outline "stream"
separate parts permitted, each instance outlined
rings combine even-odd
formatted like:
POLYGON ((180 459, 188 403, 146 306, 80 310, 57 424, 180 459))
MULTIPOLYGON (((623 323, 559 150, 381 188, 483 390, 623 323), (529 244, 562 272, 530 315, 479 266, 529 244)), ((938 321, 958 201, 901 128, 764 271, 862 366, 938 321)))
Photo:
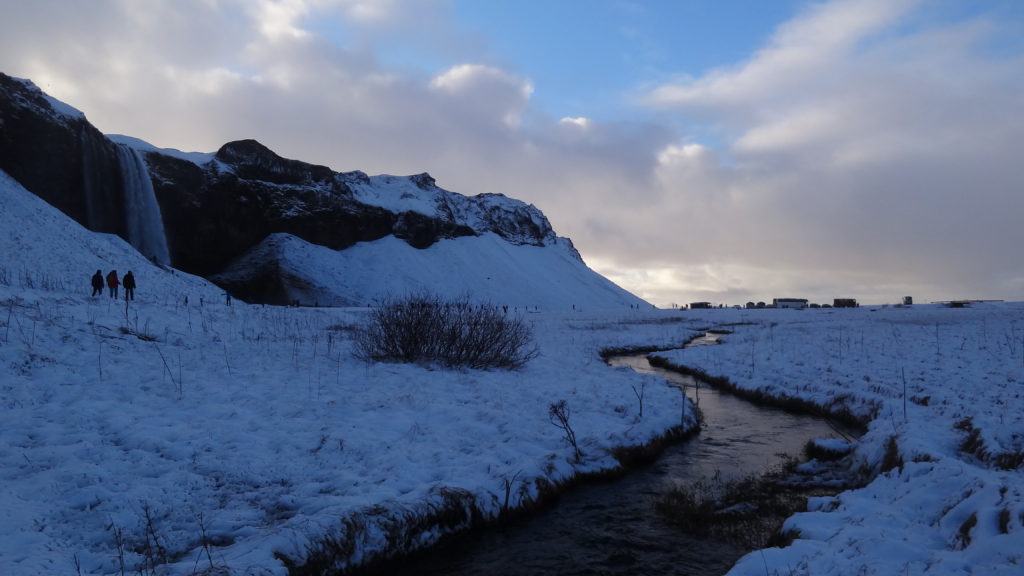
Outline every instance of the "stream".
POLYGON ((724 541, 690 535, 665 520, 653 508, 654 499, 674 487, 721 474, 723 478, 738 478, 765 472, 791 457, 800 457, 807 440, 838 436, 824 420, 756 405, 700 384, 689 376, 651 367, 643 354, 610 358, 611 366, 627 366, 639 372, 655 374, 682 388, 704 415, 700 433, 689 440, 668 447, 656 461, 609 482, 586 483, 565 493, 553 507, 531 518, 504 527, 480 532, 416 556, 413 565, 391 573, 425 575, 485 575, 502 576, 567 575, 704 575, 724 574, 744 552, 738 546, 724 541))

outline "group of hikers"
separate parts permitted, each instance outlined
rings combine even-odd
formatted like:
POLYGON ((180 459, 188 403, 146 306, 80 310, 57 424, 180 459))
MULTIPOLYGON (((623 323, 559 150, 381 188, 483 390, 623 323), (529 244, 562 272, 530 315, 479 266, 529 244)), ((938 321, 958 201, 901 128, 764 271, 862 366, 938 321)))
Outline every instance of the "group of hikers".
POLYGON ((117 271, 112 269, 106 276, 104 280, 101 270, 97 270, 91 279, 93 289, 92 296, 96 296, 102 294, 103 287, 105 282, 109 290, 110 297, 114 299, 118 298, 118 286, 123 286, 125 300, 134 300, 134 293, 136 286, 135 278, 132 271, 128 271, 119 282, 117 271))

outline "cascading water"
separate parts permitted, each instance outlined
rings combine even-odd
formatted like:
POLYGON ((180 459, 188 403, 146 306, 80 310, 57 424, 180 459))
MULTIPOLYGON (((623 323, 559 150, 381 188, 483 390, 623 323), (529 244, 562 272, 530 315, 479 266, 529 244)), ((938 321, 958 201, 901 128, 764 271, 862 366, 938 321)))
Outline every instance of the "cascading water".
POLYGON ((129 241, 139 252, 161 264, 170 265, 170 257, 161 213, 144 160, 138 152, 129 146, 118 144, 118 151, 121 168, 124 194, 126 226, 129 241))

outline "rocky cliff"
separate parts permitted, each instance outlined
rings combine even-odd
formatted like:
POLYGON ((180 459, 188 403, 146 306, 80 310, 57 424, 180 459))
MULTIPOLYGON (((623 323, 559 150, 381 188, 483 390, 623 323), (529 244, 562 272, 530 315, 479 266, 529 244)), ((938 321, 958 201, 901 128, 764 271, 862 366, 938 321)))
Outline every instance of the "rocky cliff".
MULTIPOLYGON (((244 257, 272 234, 283 233, 335 250, 344 250, 359 242, 378 240, 391 235, 418 249, 426 248, 441 240, 492 233, 514 245, 549 246, 558 240, 545 216, 534 206, 496 194, 466 196, 441 189, 428 173, 409 176, 368 176, 361 172, 335 172, 329 168, 281 157, 254 139, 227 143, 212 155, 189 155, 159 149, 125 136, 114 141, 95 130, 82 113, 44 94, 33 83, 0 74, 0 167, 29 190, 92 230, 127 236, 124 173, 117 146, 133 146, 143 157, 159 205, 173 267, 214 279, 234 260, 244 257)), ((275 273, 264 269, 248 280, 233 275, 229 288, 251 295, 277 293, 256 286, 275 273)), ((579 259, 570 242, 559 243, 579 259)))
POLYGON ((0 73, 0 168, 28 189, 82 224, 95 231, 125 235, 121 170, 116 146, 91 125, 82 113, 47 96, 29 81, 16 79, 0 73))

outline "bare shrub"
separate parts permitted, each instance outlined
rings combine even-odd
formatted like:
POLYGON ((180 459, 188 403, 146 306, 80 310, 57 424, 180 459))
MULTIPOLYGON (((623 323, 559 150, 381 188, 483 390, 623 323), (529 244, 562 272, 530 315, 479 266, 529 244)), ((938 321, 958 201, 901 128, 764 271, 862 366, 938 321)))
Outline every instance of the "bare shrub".
POLYGON ((574 450, 575 458, 576 462, 581 462, 583 458, 583 454, 578 445, 575 433, 570 424, 570 412, 566 401, 563 399, 549 405, 549 420, 557 427, 563 430, 567 440, 574 450))
POLYGON ((416 295, 390 301, 372 310, 370 321, 354 330, 354 353, 357 358, 368 361, 437 363, 449 367, 457 366, 480 369, 502 368, 507 369, 518 368, 537 355, 530 328, 521 317, 504 315, 497 307, 472 303, 467 297, 448 301, 432 295, 416 295))

